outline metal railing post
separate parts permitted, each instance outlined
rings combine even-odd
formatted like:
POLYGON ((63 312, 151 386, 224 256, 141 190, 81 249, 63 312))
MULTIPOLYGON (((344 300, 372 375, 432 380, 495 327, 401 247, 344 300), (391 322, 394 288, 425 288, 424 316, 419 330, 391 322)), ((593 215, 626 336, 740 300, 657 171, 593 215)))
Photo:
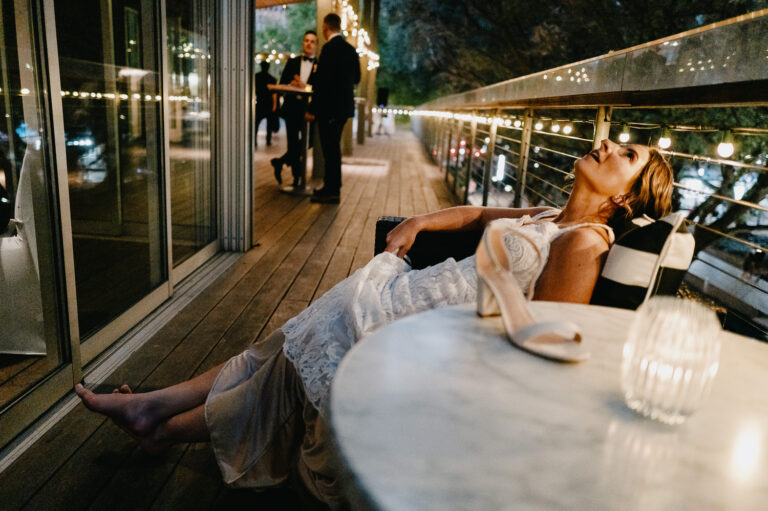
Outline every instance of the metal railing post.
POLYGON ((516 187, 514 201, 514 207, 519 208, 522 204, 522 198, 525 191, 525 185, 530 149, 530 143, 533 126, 533 115, 534 113, 532 109, 526 109, 524 113, 524 123, 521 138, 521 142, 518 163, 518 169, 516 187))
POLYGON ((611 125, 612 107, 606 106, 600 106, 597 111, 592 149, 595 149, 599 147, 602 140, 609 138, 610 129, 611 125))
POLYGON ((442 144, 444 133, 443 128, 444 120, 443 118, 439 118, 436 123, 435 132, 436 130, 436 136, 434 149, 433 149, 436 162, 442 171, 442 144))
MULTIPOLYGON (((457 159, 456 164, 453 168, 453 193, 455 197, 457 194, 457 185, 459 174, 459 161, 461 146, 462 135, 464 124, 463 119, 458 122, 457 138, 456 143, 457 148, 456 157, 457 159)), ((450 154, 449 157, 450 160, 450 154)))
POLYGON ((496 119, 494 116, 489 128, 489 143, 487 144, 486 163, 483 174, 483 196, 482 205, 487 207, 491 178, 493 161, 495 150, 497 127, 496 119))
POLYGON ((466 161, 465 186, 463 201, 463 204, 467 204, 468 200, 469 187, 471 176, 472 163, 474 155, 477 125, 476 112, 473 110, 472 115, 469 143, 465 146, 468 153, 468 157, 466 161))
POLYGON ((447 183, 448 177, 448 168, 450 161, 450 149, 452 141, 453 123, 453 119, 448 118, 447 123, 447 131, 446 142, 444 145, 444 156, 442 161, 440 162, 444 164, 445 177, 444 178, 447 183))

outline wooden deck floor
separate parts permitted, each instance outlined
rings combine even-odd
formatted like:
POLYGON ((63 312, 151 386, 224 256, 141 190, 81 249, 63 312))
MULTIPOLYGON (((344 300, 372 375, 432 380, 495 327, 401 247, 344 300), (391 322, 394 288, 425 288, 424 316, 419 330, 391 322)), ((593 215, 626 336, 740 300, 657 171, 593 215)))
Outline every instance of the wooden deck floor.
MULTIPOLYGON (((355 157, 345 158, 341 205, 322 205, 279 193, 268 161, 284 149, 284 133, 268 148, 259 145, 255 173, 253 234, 256 245, 123 364, 110 377, 100 390, 105 391, 126 382, 140 392, 170 385, 200 373, 243 350, 250 343, 270 333, 336 283, 367 262, 373 254, 375 220, 381 215, 411 215, 454 204, 437 169, 427 162, 415 137, 404 130, 391 137, 376 137, 355 148, 355 157)), ((159 458, 148 457, 115 425, 79 405, 0 475, 0 508, 40 510, 201 509, 290 509, 298 506, 295 494, 280 489, 259 494, 224 488, 209 444, 176 445, 159 458)), ((287 168, 283 179, 290 179, 287 168)))

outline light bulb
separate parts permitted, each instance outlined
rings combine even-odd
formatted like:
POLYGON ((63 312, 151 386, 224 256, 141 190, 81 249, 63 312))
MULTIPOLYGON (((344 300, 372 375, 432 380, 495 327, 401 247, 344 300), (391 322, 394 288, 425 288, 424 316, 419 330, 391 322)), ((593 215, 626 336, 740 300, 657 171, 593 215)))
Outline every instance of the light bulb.
POLYGON ((665 127, 662 131, 661 135, 658 141, 658 146, 662 149, 668 149, 671 145, 672 142, 669 129, 665 127))
POLYGON ((717 151, 720 156, 724 158, 728 158, 734 154, 734 150, 733 137, 731 131, 727 130, 724 134, 722 140, 717 147, 717 151))
POLYGON ((619 136, 619 141, 622 143, 627 143, 630 139, 630 134, 629 127, 625 122, 622 126, 622 131, 619 136))
POLYGON ((543 128, 543 123, 539 121, 539 122, 536 123, 534 127, 537 130, 542 130, 543 128))
POLYGON ((567 135, 571 133, 573 129, 572 125, 570 124, 566 124, 563 128, 563 133, 567 135))
POLYGON ((551 131, 555 133, 558 133, 560 130, 560 125, 556 122, 551 125, 551 131))
POLYGON ((717 147, 717 151, 720 156, 726 158, 731 156, 734 152, 734 147, 732 143, 721 142, 717 147))
POLYGON ((520 119, 516 119, 514 122, 514 127, 519 128, 522 126, 522 121, 520 119))

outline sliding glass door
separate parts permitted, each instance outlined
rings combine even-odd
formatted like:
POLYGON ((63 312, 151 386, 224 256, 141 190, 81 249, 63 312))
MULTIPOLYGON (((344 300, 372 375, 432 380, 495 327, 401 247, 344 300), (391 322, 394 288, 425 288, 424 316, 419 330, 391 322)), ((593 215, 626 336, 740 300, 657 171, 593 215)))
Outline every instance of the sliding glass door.
POLYGON ((7 441, 69 389, 73 378, 72 359, 67 332, 61 251, 61 232, 57 204, 57 183, 50 141, 50 111, 46 102, 49 96, 41 56, 41 23, 38 9, 28 0, 0 0, 0 422, 0 446, 7 441))
POLYGON ((80 339, 84 340, 122 314, 167 280, 167 261, 164 224, 161 113, 158 37, 158 5, 150 0, 71 0, 54 5, 57 38, 73 244, 78 316, 80 339))

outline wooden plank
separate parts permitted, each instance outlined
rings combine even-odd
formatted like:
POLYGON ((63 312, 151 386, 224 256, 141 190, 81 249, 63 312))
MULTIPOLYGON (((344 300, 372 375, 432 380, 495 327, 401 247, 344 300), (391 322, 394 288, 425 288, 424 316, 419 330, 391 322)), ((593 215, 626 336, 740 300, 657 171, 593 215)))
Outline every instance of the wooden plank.
POLYGON ((355 251, 353 247, 338 247, 333 256, 319 285, 316 293, 313 299, 316 299, 326 293, 333 286, 348 276, 350 267, 355 251))
POLYGON ((331 256, 340 238, 349 230, 349 222, 355 218, 358 205, 362 199, 361 191, 365 190, 368 180, 358 180, 351 196, 342 203, 338 216, 324 237, 323 243, 318 244, 313 252, 299 272, 296 278, 286 294, 286 299, 309 302, 314 294, 331 256))
POLYGON ((197 443, 189 445, 181 460, 156 497, 150 509, 154 511, 207 509, 216 497, 222 484, 220 471, 218 469, 213 452, 209 444, 197 443))
POLYGON ((57 359, 58 354, 47 357, 32 357, 8 368, 9 378, 0 385, 0 407, 4 406, 14 399, 20 394, 46 376, 59 364, 57 359))
POLYGON ((0 356, 0 360, 2 363, 2 367, 0 367, 0 394, 2 391, 2 385, 6 382, 31 365, 40 360, 40 356, 29 355, 10 355, 4 354, 0 356))

